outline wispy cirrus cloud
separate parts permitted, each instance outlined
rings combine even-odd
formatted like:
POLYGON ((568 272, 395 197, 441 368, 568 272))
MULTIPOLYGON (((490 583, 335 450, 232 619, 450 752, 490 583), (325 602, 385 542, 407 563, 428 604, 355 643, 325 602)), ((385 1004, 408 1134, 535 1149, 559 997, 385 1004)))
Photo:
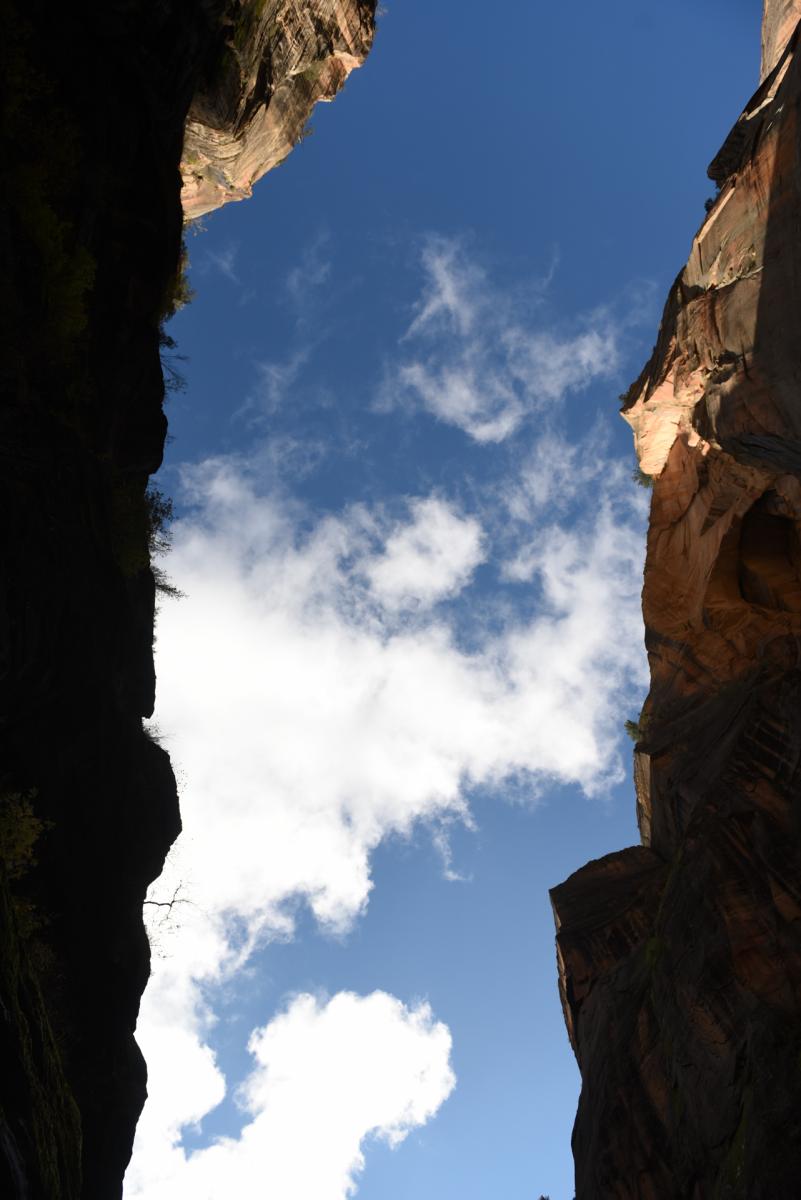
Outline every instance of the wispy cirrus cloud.
POLYGON ((298 316, 302 318, 306 315, 306 309, 315 293, 329 282, 332 272, 332 262, 325 252, 328 242, 328 236, 323 230, 306 246, 295 266, 289 271, 285 282, 287 294, 298 316))
POLYGON ((555 329, 497 289, 459 241, 431 237, 422 251, 423 286, 412 321, 400 342, 404 353, 388 367, 380 400, 381 407, 409 406, 422 408, 443 422, 458 426, 478 442, 501 442, 517 431, 527 417, 561 401, 570 393, 585 389, 598 379, 614 377, 620 366, 620 325, 608 309, 598 309, 563 329, 555 329))
POLYGON ((307 246, 284 280, 284 287, 292 313, 292 329, 288 347, 280 358, 258 358, 254 361, 255 383, 245 402, 237 411, 240 416, 246 414, 252 423, 258 424, 265 418, 274 417, 298 391, 304 374, 318 347, 327 337, 324 326, 317 325, 313 333, 309 329, 310 318, 319 308, 319 295, 331 277, 332 263, 323 253, 328 240, 326 233, 320 233, 307 246))
POLYGON ((261 416, 270 416, 282 408, 291 394, 310 356, 310 347, 304 346, 293 351, 282 361, 271 360, 259 361, 255 364, 256 383, 246 406, 246 410, 255 410, 261 416))
POLYGON ((235 267, 238 256, 239 248, 237 243, 231 242, 218 249, 204 247, 193 266, 201 275, 205 275, 214 270, 218 272, 231 282, 238 285, 241 281, 235 267))

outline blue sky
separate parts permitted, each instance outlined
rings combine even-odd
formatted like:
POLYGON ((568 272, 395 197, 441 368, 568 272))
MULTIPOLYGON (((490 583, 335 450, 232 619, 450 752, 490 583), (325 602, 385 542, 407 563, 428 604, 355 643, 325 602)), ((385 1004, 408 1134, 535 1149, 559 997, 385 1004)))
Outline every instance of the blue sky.
POLYGON ((154 924, 155 976, 144 1001, 141 1032, 152 1081, 126 1191, 130 1198, 337 1200, 353 1192, 365 1200, 573 1197, 570 1135, 579 1082, 559 1012, 548 889, 589 859, 636 841, 624 719, 637 713, 645 689, 638 602, 647 493, 633 485, 630 433, 616 415, 617 396, 638 372, 654 340, 661 303, 713 190, 704 170, 757 80, 760 5, 742 2, 573 4, 510 3, 489 25, 485 4, 396 0, 381 18, 373 54, 333 105, 317 107, 313 133, 246 203, 227 206, 188 238, 196 300, 172 322, 188 387, 170 401, 171 437, 160 485, 177 499, 173 551, 164 566, 186 598, 164 602, 159 620, 157 729, 178 770, 186 830, 153 897, 180 896, 169 922, 154 924))

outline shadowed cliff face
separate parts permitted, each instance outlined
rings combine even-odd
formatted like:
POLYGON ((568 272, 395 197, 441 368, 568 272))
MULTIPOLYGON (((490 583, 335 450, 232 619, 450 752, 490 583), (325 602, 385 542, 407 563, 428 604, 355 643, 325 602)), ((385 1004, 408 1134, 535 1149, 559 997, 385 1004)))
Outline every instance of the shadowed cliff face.
MULTIPOLYGON (((159 331, 179 295, 182 222, 180 162, 187 111, 213 112, 215 136, 235 142, 243 129, 257 128, 263 92, 262 64, 281 59, 312 69, 319 50, 327 89, 336 72, 328 60, 341 51, 331 12, 314 23, 316 35, 288 54, 286 30, 307 26, 313 6, 231 0, 124 0, 55 7, 43 0, 0 0, 3 158, 6 185, 0 207, 1 450, 0 616, 0 1196, 31 1200, 109 1199, 119 1195, 145 1093, 146 1070, 133 1037, 139 1003, 149 972, 149 950, 141 918, 144 896, 180 828, 176 788, 168 756, 142 729, 154 706, 153 633, 156 585, 148 557, 157 529, 158 501, 147 500, 148 479, 161 462, 165 430, 159 331), (238 30, 238 76, 221 53, 238 30), (255 16, 269 10, 275 23, 267 29, 255 16)), ((369 46, 374 4, 346 7, 347 39, 369 46)), ((288 146, 295 140, 299 106, 282 134, 279 109, 271 118, 273 143, 288 146)), ((252 180, 272 163, 246 138, 252 180)))
POLYGON ((797 1194, 801 1168, 801 464, 801 243, 801 51, 795 25, 801 5, 768 5, 763 42, 768 73, 709 170, 720 191, 668 300, 654 355, 623 405, 644 471, 655 475, 643 593, 651 683, 634 756, 641 845, 590 864, 553 891, 563 1005, 584 1081, 574 1134, 578 1198, 788 1198, 797 1194))

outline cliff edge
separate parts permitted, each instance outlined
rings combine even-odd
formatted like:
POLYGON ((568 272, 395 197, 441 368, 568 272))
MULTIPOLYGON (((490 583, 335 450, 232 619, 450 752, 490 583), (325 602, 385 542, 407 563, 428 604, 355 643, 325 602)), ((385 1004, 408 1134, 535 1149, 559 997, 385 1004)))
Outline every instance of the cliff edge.
POLYGON ((149 562, 168 508, 148 479, 160 465, 166 429, 160 349, 166 321, 182 298, 182 187, 191 213, 226 199, 232 147, 236 149, 235 187, 247 188, 296 141, 314 101, 331 95, 370 47, 375 0, 161 0, 54 5, 41 0, 0 0, 4 28, 0 49, 4 183, 0 212, 0 327, 2 331, 0 665, 0 1195, 11 1200, 108 1200, 119 1195, 146 1089, 146 1069, 134 1039, 139 1001, 149 974, 149 949, 141 918, 144 897, 181 825, 169 756, 142 729, 154 706, 153 631, 157 584, 149 562), (193 155, 189 178, 179 166, 193 155))
POLYGON ((234 0, 220 22, 217 45, 197 88, 187 118, 181 165, 183 209, 187 218, 196 218, 228 202, 249 197, 256 182, 267 172, 280 164, 303 137, 315 103, 333 100, 353 70, 361 66, 371 48, 375 27, 375 4, 360 0, 328 0, 298 3, 287 0, 234 0))
POLYGON ((801 1170, 801 487, 801 127, 801 1, 768 0, 763 20, 763 79, 708 171, 719 189, 668 299, 653 356, 625 399, 623 414, 632 427, 642 470, 654 478, 642 599, 652 686, 639 721, 634 773, 641 844, 587 865, 553 891, 562 1006, 583 1079, 574 1137, 577 1200, 774 1200, 797 1195, 801 1170))

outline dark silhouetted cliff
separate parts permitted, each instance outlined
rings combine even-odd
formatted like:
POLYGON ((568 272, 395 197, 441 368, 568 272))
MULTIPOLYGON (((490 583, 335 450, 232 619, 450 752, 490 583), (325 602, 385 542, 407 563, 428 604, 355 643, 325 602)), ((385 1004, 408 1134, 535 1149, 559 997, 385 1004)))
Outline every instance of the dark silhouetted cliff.
POLYGON ((141 915, 145 892, 181 826, 169 757, 142 730, 154 704, 153 628, 156 587, 148 555, 158 524, 159 500, 145 489, 161 461, 165 430, 159 331, 180 293, 182 152, 187 115, 191 115, 184 165, 184 191, 199 212, 245 191, 298 140, 314 101, 330 97, 370 48, 375 0, 318 0, 313 28, 291 0, 119 0, 58 6, 39 0, 2 0, 2 123, 4 182, 0 219, 2 333, 0 671, 0 1197, 109 1200, 119 1194, 145 1092, 146 1070, 132 1035, 150 961, 141 915))
POLYGON ((635 777, 641 845, 590 863, 553 891, 561 987, 566 1020, 584 1081, 574 1133, 578 1200, 790 1200, 801 1193, 801 485, 801 56, 799 0, 767 0, 763 40, 763 81, 709 169, 719 193, 694 241, 688 263, 671 290, 653 356, 623 404, 643 470, 654 478, 643 595, 651 689, 639 722, 635 777))

